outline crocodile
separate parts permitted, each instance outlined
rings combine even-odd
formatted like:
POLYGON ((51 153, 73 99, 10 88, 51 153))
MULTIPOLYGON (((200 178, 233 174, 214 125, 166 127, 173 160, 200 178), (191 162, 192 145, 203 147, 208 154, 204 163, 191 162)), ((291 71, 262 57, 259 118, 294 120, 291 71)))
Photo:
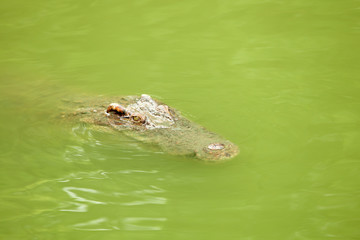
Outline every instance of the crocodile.
POLYGON ((157 145, 165 152, 176 155, 194 156, 199 159, 207 161, 216 162, 233 158, 239 153, 239 149, 235 144, 191 121, 182 116, 179 111, 157 100, 146 94, 140 96, 108 97, 95 97, 74 101, 67 101, 67 111, 63 112, 61 117, 65 119, 71 119, 78 122, 82 122, 96 127, 101 130, 108 131, 116 130, 121 132, 128 136, 145 143, 149 143, 157 145))

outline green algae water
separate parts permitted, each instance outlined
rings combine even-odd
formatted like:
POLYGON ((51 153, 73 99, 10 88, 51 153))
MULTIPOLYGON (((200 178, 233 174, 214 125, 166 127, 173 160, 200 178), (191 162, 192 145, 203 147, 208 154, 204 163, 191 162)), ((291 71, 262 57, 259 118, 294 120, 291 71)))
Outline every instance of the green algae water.
POLYGON ((360 87, 359 80, 360 4, 358 0, 328 1, 295 0, 291 1, 244 0, 234 1, 161 1, 145 0, 123 1, 83 1, 56 0, 10 1, 0 2, 0 134, 0 239, 13 240, 74 239, 180 239, 229 239, 251 240, 360 239, 360 175, 360 87), (143 94, 150 94, 181 111, 183 115, 230 140, 240 147, 241 153, 229 162, 214 165, 184 157, 172 156, 122 135, 94 131, 82 124, 59 124, 54 120, 61 100, 80 94, 109 96, 143 94))

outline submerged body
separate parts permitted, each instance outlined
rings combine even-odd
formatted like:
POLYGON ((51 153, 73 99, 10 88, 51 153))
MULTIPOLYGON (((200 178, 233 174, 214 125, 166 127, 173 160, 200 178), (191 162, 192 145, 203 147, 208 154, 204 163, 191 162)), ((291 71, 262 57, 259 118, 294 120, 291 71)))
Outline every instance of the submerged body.
POLYGON ((107 98, 99 97, 92 99, 88 99, 77 101, 67 101, 71 111, 66 112, 61 116, 64 118, 69 118, 77 121, 95 125, 104 130, 115 129, 142 142, 154 144, 158 145, 162 150, 170 154, 195 156, 200 159, 210 161, 219 161, 229 159, 237 155, 239 151, 238 147, 234 144, 218 135, 207 130, 201 126, 186 119, 176 110, 156 100, 152 99, 149 95, 144 94, 140 96, 134 96, 107 98))

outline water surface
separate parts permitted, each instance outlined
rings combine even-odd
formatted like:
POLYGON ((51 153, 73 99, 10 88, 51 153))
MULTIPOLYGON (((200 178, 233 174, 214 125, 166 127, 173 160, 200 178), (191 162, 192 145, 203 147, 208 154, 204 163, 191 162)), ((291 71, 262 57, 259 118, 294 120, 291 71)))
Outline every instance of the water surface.
POLYGON ((0 239, 241 239, 245 240, 282 239, 360 239, 359 180, 360 161, 359 64, 359 0, 325 1, 296 0, 292 1, 243 0, 239 1, 113 1, 99 1, 36 0, 29 1, 3 1, 0 5, 0 102, 1 106, 0 119, 0 239), (79 94, 112 96, 110 95, 151 94, 179 110, 187 117, 224 136, 239 146, 242 152, 231 161, 219 165, 208 165, 190 158, 172 156, 123 136, 93 131, 82 124, 59 125, 53 118, 62 99, 79 94))

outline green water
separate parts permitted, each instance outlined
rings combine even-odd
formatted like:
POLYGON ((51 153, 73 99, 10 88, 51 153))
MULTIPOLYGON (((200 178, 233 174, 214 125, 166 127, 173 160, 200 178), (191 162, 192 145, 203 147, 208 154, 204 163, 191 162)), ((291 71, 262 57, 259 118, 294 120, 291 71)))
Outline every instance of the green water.
POLYGON ((290 240, 319 239, 360 239, 360 176, 360 87, 359 80, 360 4, 358 0, 326 1, 300 0, 179 1, 51 0, 15 1, 4 0, 0 4, 0 135, 0 239, 97 239, 191 239, 290 240), (80 124, 68 125, 56 124, 52 118, 61 99, 78 94, 97 95, 126 95, 144 93, 153 95, 179 110, 187 117, 239 145, 241 152, 236 158, 224 164, 210 165, 187 158, 172 156, 123 136, 92 131, 80 124))

